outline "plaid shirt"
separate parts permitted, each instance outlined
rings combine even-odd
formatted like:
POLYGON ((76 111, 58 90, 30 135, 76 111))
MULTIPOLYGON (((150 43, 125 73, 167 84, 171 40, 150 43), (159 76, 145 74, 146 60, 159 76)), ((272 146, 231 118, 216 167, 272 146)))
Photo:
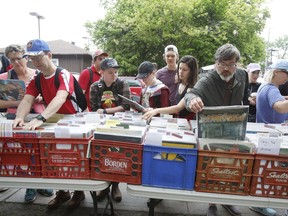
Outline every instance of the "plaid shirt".
POLYGON ((128 98, 130 98, 130 94, 131 94, 129 86, 127 82, 127 81, 117 78, 115 82, 109 87, 107 87, 102 77, 99 81, 93 83, 90 88, 90 97, 91 111, 96 111, 103 108, 102 105, 101 99, 102 99, 103 92, 107 89, 112 90, 114 98, 115 98, 116 106, 121 106, 126 110, 130 110, 130 105, 124 102, 118 95, 119 94, 124 96, 128 98))

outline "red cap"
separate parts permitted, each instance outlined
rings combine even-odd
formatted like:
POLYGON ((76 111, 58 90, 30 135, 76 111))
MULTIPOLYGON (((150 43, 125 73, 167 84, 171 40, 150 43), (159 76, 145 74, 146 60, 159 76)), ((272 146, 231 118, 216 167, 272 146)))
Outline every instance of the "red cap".
POLYGON ((92 56, 93 61, 96 57, 97 57, 101 55, 105 55, 103 56, 108 57, 108 53, 106 53, 100 50, 96 50, 92 56))

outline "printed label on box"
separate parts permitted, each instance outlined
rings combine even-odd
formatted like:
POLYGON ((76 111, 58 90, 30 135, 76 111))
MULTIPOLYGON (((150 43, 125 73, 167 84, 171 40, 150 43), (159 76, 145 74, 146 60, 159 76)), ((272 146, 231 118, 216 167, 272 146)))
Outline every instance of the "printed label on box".
POLYGON ((51 165, 55 164, 56 165, 61 164, 74 165, 78 165, 79 163, 79 154, 77 153, 49 153, 49 164, 51 165))
POLYGON ((277 171, 269 169, 266 169, 264 173, 263 179, 264 183, 264 184, 268 184, 279 185, 287 186, 288 180, 288 173, 283 171, 277 171))
POLYGON ((242 177, 242 169, 238 169, 234 167, 232 168, 223 167, 225 168, 221 167, 223 166, 216 167, 218 166, 212 166, 214 167, 209 167, 207 171, 207 176, 209 179, 210 180, 228 180, 232 180, 236 182, 240 182, 242 177))
POLYGON ((100 164, 101 164, 100 168, 101 172, 108 172, 126 174, 130 174, 131 172, 132 163, 131 160, 123 158, 104 157, 101 157, 100 160, 100 164))

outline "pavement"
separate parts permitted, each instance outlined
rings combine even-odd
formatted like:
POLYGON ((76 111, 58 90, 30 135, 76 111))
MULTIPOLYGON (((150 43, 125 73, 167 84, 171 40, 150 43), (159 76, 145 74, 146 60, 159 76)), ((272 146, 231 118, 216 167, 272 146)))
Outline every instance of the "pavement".
MULTIPOLYGON (((54 197, 45 197, 38 194, 36 200, 31 204, 24 204, 25 189, 11 188, 4 192, 0 193, 0 216, 28 216, 64 216, 93 215, 93 202, 90 194, 87 190, 85 193, 86 198, 78 208, 73 211, 67 211, 66 207, 67 203, 64 204, 56 210, 52 211, 47 211, 46 207, 48 202, 54 197)), ((155 216, 206 216, 207 212, 208 204, 168 200, 164 200, 159 203, 155 209, 155 216)), ((120 183, 121 192, 123 197, 120 203, 113 202, 116 216, 149 216, 149 211, 147 205, 147 198, 135 197, 128 194, 126 189, 127 185, 124 183, 120 183)), ((258 216, 261 215, 252 211, 247 207, 239 207, 242 212, 242 216, 258 216)), ((231 216, 222 206, 218 205, 218 216, 231 216)), ((103 209, 106 203, 105 200, 98 203, 99 213, 103 209)), ((284 209, 274 209, 277 211, 277 215, 284 216, 284 209)))

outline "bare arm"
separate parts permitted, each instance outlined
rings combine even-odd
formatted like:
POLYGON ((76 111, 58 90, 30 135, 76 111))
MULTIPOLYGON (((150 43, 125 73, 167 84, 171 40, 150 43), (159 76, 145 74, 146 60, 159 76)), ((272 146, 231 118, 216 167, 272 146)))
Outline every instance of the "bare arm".
POLYGON ((284 100, 282 101, 276 101, 278 102, 274 103, 273 108, 274 110, 280 113, 285 114, 283 113, 288 113, 288 100, 284 100))
MULTIPOLYGON (((107 113, 108 114, 112 114, 118 112, 124 112, 125 111, 123 107, 124 106, 116 106, 118 107, 108 108, 106 109, 107 113)), ((98 108, 97 113, 102 114, 103 114, 104 110, 105 109, 99 109, 98 108)))
POLYGON ((26 116, 30 111, 35 98, 34 96, 26 94, 20 103, 17 109, 16 116, 16 117, 13 123, 13 127, 22 126, 24 125, 24 119, 26 116))
POLYGON ((179 112, 185 108, 185 102, 183 97, 180 102, 177 104, 173 106, 160 108, 157 108, 147 112, 142 116, 142 119, 150 120, 152 117, 158 114, 171 114, 179 112))
POLYGON ((5 101, 7 100, 0 100, 0 108, 7 108, 14 107, 18 107, 18 106, 20 103, 20 101, 15 101, 11 100, 5 101))
MULTIPOLYGON (((59 90, 54 98, 49 104, 46 108, 41 114, 45 119, 47 119, 54 115, 61 107, 65 102, 69 93, 67 91, 63 90, 59 90)), ((43 124, 43 121, 35 119, 33 119, 33 120, 26 124, 24 128, 24 129, 29 130, 35 130, 35 129, 43 124)))

